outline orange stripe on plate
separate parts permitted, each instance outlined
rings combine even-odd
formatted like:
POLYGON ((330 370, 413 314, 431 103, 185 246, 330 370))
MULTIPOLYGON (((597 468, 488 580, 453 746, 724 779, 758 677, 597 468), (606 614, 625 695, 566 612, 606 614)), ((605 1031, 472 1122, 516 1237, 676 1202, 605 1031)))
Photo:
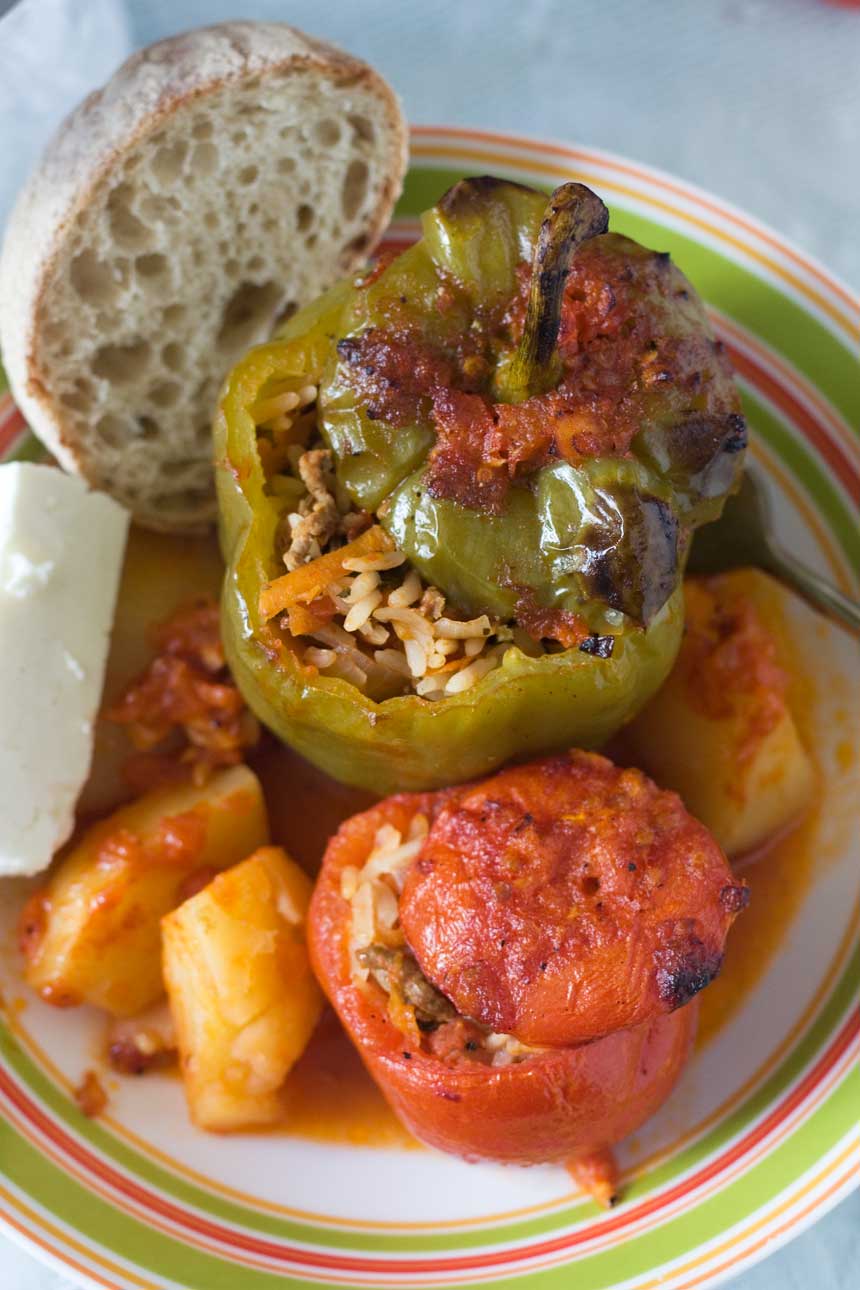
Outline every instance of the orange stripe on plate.
MULTIPOLYGON (((183 1228, 170 1224, 153 1216, 148 1207, 135 1205, 117 1196, 116 1192, 94 1175, 92 1171, 71 1162, 67 1154, 33 1130, 32 1126, 6 1104, 2 1111, 3 1117, 35 1148, 44 1156, 55 1164, 65 1175, 75 1179, 91 1193, 98 1196, 114 1209, 175 1240, 180 1240, 219 1258, 231 1256, 218 1244, 200 1239, 190 1240, 183 1228)), ((267 1270, 278 1270, 278 1265, 246 1257, 241 1261, 245 1265, 267 1270)))

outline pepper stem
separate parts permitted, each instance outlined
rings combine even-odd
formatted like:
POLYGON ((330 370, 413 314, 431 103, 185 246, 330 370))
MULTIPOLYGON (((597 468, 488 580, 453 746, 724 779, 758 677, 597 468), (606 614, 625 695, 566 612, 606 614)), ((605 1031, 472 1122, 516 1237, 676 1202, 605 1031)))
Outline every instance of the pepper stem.
POLYGON ((510 371, 509 388, 512 402, 519 402, 550 389, 556 380, 554 358, 560 322, 564 288, 576 250, 585 241, 607 231, 609 218, 607 208, 597 195, 581 183, 565 183, 553 192, 541 225, 533 258, 530 291, 523 334, 510 371))

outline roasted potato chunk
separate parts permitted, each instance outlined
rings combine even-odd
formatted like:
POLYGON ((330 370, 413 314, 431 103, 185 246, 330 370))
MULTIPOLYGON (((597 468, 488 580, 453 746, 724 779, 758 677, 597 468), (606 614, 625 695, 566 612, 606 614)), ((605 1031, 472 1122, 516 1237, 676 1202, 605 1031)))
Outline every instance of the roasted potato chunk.
POLYGON ((778 624, 780 605, 788 594, 764 574, 749 569, 705 579, 690 579, 685 583, 686 625, 683 644, 670 678, 625 733, 626 751, 660 784, 678 791, 691 811, 709 828, 728 855, 738 856, 753 850, 800 815, 812 799, 815 780, 814 769, 802 743, 789 703, 789 678, 783 665, 784 649, 778 624))
POLYGON ((119 1016, 131 1016, 154 1004, 163 993, 160 950, 160 918, 216 872, 238 862, 269 839, 263 795, 255 775, 243 765, 215 775, 204 787, 185 785, 148 794, 90 828, 53 871, 46 886, 30 900, 21 918, 21 944, 26 960, 25 979, 47 1001, 63 1007, 88 1002, 119 1016))
POLYGON ((164 974, 176 1028, 183 1077, 192 1120, 202 1129, 226 1131, 275 1122, 283 1115, 281 1089, 288 1072, 304 1050, 321 1014, 324 999, 310 968, 305 941, 305 922, 313 884, 281 848, 264 847, 239 865, 215 878, 208 886, 165 917, 162 924, 164 974))

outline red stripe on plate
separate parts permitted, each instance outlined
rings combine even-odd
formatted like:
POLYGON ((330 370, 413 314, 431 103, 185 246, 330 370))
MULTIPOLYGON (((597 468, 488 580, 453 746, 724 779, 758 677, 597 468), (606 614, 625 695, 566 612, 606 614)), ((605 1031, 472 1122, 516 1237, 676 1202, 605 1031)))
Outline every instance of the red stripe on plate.
POLYGON ((12 446, 17 439, 27 428, 26 422, 9 394, 0 397, 0 458, 4 455, 12 446))

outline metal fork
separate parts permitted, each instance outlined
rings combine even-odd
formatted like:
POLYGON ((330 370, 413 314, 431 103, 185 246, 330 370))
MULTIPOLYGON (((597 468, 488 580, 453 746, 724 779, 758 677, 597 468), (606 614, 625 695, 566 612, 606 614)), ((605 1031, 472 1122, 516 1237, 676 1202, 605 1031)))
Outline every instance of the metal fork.
POLYGON ((804 598, 812 607, 847 629, 860 634, 860 604, 846 596, 819 574, 800 563, 780 546, 772 535, 772 517, 766 493, 755 472, 747 468, 740 490, 727 501, 720 520, 696 530, 688 563, 688 573, 713 574, 744 566, 754 566, 770 574, 804 598))

